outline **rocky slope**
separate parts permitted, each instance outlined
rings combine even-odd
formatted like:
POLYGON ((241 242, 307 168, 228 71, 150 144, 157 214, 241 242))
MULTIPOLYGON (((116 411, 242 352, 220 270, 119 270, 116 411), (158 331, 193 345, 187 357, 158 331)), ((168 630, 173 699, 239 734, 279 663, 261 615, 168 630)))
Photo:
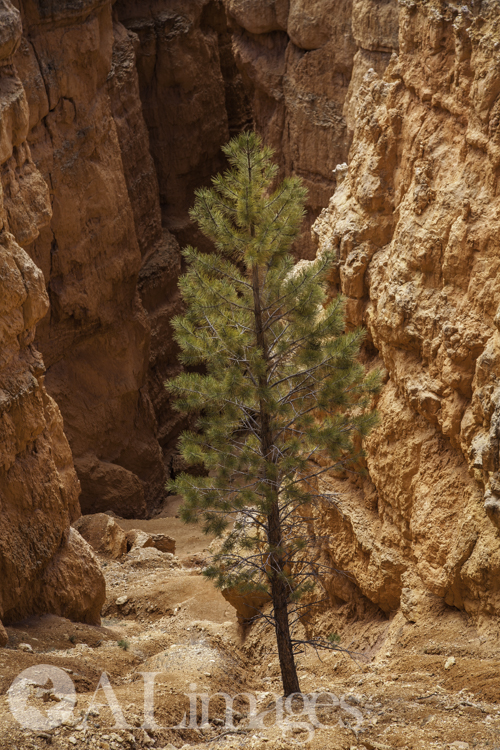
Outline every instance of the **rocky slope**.
POLYGON ((400 607, 410 621, 424 616, 440 599, 480 619, 500 611, 499 571, 500 559, 499 389, 500 345, 498 308, 500 300, 498 167, 500 163, 498 143, 500 15, 497 3, 482 2, 457 7, 452 2, 400 1, 400 50, 381 77, 373 68, 366 73, 357 94, 354 137, 347 168, 343 169, 334 196, 313 227, 320 248, 336 247, 339 261, 332 275, 332 289, 341 289, 346 296, 349 325, 367 324, 369 336, 367 354, 377 354, 388 375, 379 403, 381 423, 366 444, 370 478, 356 488, 330 477, 326 484, 339 494, 341 512, 322 519, 332 536, 330 556, 338 566, 350 571, 361 592, 388 613, 400 607))
MULTIPOLYGON (((500 717, 498 682, 500 655, 498 636, 485 640, 465 613, 443 607, 438 622, 408 623, 400 612, 389 622, 379 615, 353 623, 348 605, 335 611, 329 608, 313 624, 322 634, 334 631, 341 637, 341 645, 358 653, 358 659, 337 651, 323 654, 321 659, 311 650, 297 659, 301 691, 321 694, 314 712, 300 714, 301 705, 285 703, 283 723, 276 722, 275 701, 281 694, 279 667, 270 630, 255 629, 243 638, 232 607, 199 571, 206 560, 207 536, 172 517, 144 521, 108 519, 125 538, 121 527, 140 526, 143 536, 168 529, 176 538, 176 557, 148 547, 125 552, 114 545, 98 553, 108 584, 102 626, 80 625, 56 616, 35 617, 8 627, 9 647, 0 650, 0 749, 44 750, 48 745, 56 750, 95 748, 110 750, 156 747, 166 750, 224 747, 228 750, 372 750, 473 750, 497 748, 500 717), (61 725, 34 732, 20 725, 11 712, 14 679, 26 668, 42 665, 60 669, 76 688, 77 703, 61 725), (202 727, 201 709, 195 722, 180 722, 184 714, 190 718, 190 695, 195 691, 211 696, 207 723, 202 727), (224 691, 235 697, 233 727, 225 725, 225 700, 213 694, 224 691), (263 721, 250 724, 249 703, 240 693, 255 695, 256 710, 263 721), (104 670, 109 678, 113 694, 95 691, 104 670)), ((33 686, 28 704, 32 712, 57 719, 56 686, 44 681, 44 690, 33 686)), ((85 522, 97 523, 98 516, 85 516, 85 522)), ((17 709, 26 710, 20 700, 17 709)))
POLYGON ((48 188, 32 159, 28 142, 29 112, 25 91, 12 64, 12 56, 22 36, 20 15, 8 1, 0 4, 0 89, 1 93, 0 169, 3 191, 0 197, 0 645, 4 645, 6 638, 2 623, 15 621, 37 612, 50 612, 94 624, 100 622, 100 610, 105 597, 104 580, 91 548, 69 524, 79 516, 79 486, 59 409, 46 390, 44 363, 34 344, 36 326, 48 311, 49 303, 42 273, 21 246, 32 244, 48 225, 52 215, 48 188))

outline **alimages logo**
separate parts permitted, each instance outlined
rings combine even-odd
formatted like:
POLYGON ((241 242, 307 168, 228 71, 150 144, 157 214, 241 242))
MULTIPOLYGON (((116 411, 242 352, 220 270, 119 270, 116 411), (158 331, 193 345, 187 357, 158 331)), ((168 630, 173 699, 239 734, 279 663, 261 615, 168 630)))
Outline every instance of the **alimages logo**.
MULTIPOLYGON (((338 723, 344 727, 344 720, 348 722, 354 731, 359 731, 363 722, 363 716, 360 710, 329 692, 290 695, 286 698, 277 695, 265 694, 265 708, 253 693, 240 693, 232 696, 222 692, 210 694, 196 692, 197 684, 190 684, 189 692, 185 694, 189 702, 189 708, 177 725, 168 727, 157 725, 154 715, 154 695, 155 679, 159 672, 143 672, 144 688, 144 721, 141 728, 151 731, 163 729, 202 729, 210 726, 209 721, 210 700, 222 697, 225 701, 225 721, 221 732, 234 730, 234 703, 237 698, 244 700, 248 703, 248 729, 256 730, 279 726, 284 734, 299 730, 308 732, 308 740, 312 739, 316 729, 327 726, 317 716, 326 712, 329 716, 336 708, 340 713, 338 723)), ((73 683, 66 671, 50 665, 38 665, 25 670, 15 679, 8 691, 8 699, 11 713, 23 728, 35 731, 46 731, 57 727, 72 718, 77 699, 73 683)), ((115 722, 114 729, 130 729, 107 675, 103 673, 81 722, 85 726, 94 709, 102 704, 96 701, 101 690, 115 722)))

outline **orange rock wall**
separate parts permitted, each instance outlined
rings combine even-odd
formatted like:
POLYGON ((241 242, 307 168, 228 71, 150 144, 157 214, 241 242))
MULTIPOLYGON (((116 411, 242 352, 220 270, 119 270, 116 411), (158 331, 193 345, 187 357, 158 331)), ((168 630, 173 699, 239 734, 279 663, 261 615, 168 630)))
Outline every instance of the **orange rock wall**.
POLYGON ((50 190, 53 217, 34 242, 23 244, 45 275, 51 310, 37 329, 37 343, 47 364, 46 386, 60 407, 82 487, 81 504, 85 511, 113 509, 123 515, 142 515, 163 497, 164 472, 156 434, 155 418, 146 387, 150 327, 137 290, 141 257, 110 94, 120 64, 113 65, 114 33, 110 2, 59 3, 52 6, 34 0, 21 3, 24 36, 14 61, 26 91, 30 115, 29 142, 34 159, 50 190))
POLYGON ((325 512, 320 524, 332 537, 327 554, 335 566, 352 574, 329 581, 332 603, 352 598, 416 619, 439 598, 476 616, 499 612, 500 442, 498 380, 500 373, 497 172, 500 163, 498 138, 500 19, 497 3, 484 1, 458 7, 445 0, 121 0, 0 0, 0 116, 1 225, 0 326, 0 460, 0 580, 16 581, 10 590, 0 588, 0 616, 9 621, 35 611, 53 611, 97 621, 102 584, 90 551, 68 523, 78 515, 79 475, 83 512, 113 510, 124 516, 145 515, 160 502, 183 421, 172 409, 162 384, 179 370, 169 321, 181 308, 176 283, 182 267, 178 244, 202 241, 187 219, 195 188, 224 166, 219 146, 251 121, 275 149, 283 173, 301 174, 309 190, 308 218, 315 230, 297 251, 305 259, 327 246, 338 248, 331 288, 345 293, 349 324, 368 326, 367 359, 377 359, 388 375, 379 403, 381 423, 366 444, 369 477, 356 483, 329 476, 325 488, 339 495, 339 512, 325 512))
POLYGON ((190 221, 188 212, 194 201, 194 190, 202 184, 209 184, 212 176, 226 167, 220 147, 250 120, 249 106, 235 62, 224 7, 220 0, 161 0, 145 3, 134 0, 118 0, 114 6, 115 17, 127 30, 129 45, 133 45, 137 62, 134 67, 130 49, 130 63, 124 66, 133 85, 116 75, 123 106, 113 104, 129 193, 136 218, 136 230, 143 256, 139 280, 139 292, 152 329, 149 356, 148 389, 158 422, 158 439, 168 474, 174 470, 177 439, 186 422, 173 408, 163 382, 179 373, 177 344, 173 341, 170 319, 181 310, 181 302, 177 289, 177 280, 181 270, 180 247, 192 242, 201 247, 205 241, 190 221), (146 186, 138 178, 148 159, 155 178, 146 186), (126 124, 132 111, 137 112, 137 121, 142 120, 148 136, 126 124), (136 165, 137 155, 144 155, 143 167, 136 165), (143 206, 138 225, 137 206, 143 206))
POLYGON ((13 0, 0 0, 1 21, 0 48, 0 136, 2 256, 7 275, 1 277, 1 383, 5 382, 0 450, 2 491, 0 545, 0 616, 9 621, 39 610, 97 622, 104 588, 91 552, 70 523, 82 512, 113 510, 123 517, 147 515, 161 502, 183 420, 172 409, 162 383, 179 370, 169 320, 181 307, 176 283, 181 269, 179 245, 170 228, 184 241, 194 235, 187 216, 196 188, 224 165, 219 147, 248 120, 248 107, 233 56, 224 7, 219 0, 138 4, 105 0, 13 0))
MULTIPOLYGON (((0 195, 0 620, 10 622, 38 612, 49 612, 96 624, 100 621, 100 610, 105 597, 104 580, 91 548, 69 524, 79 516, 79 485, 59 408, 46 390, 44 364, 34 342, 36 327, 48 311, 49 301, 42 272, 33 262, 22 246, 30 246, 48 226, 52 213, 48 187, 32 158, 28 140, 30 114, 25 90, 12 63, 12 56, 21 40, 21 17, 9 0, 0 3, 0 90, 1 94, 0 171, 3 191, 0 195)), ((0 646, 7 638, 0 621, 0 646)))
POLYGON ((164 226, 173 232, 182 245, 194 241, 202 241, 189 221, 188 212, 193 203, 195 188, 210 181, 211 177, 225 165, 220 149, 232 133, 239 131, 249 116, 240 77, 234 63, 224 7, 221 0, 151 0, 145 3, 138 0, 117 0, 115 10, 117 17, 129 30, 137 35, 137 67, 144 118, 149 131, 150 145, 158 177, 160 205, 164 226))
POLYGON ((409 619, 417 619, 437 596, 477 617, 500 613, 500 509, 499 418, 500 336, 499 332, 500 268, 498 173, 500 158, 498 129, 500 106, 500 12, 497 3, 481 2, 459 7, 449 1, 407 0, 399 3, 400 53, 393 56, 384 75, 368 69, 350 105, 354 132, 348 167, 340 170, 335 193, 313 228, 321 252, 325 247, 336 247, 339 261, 332 275, 332 290, 341 289, 346 296, 348 321, 352 325, 366 324, 369 334, 368 353, 376 354, 389 375, 379 403, 381 423, 366 443, 369 479, 355 487, 331 476, 324 484, 339 494, 340 513, 325 514, 322 523, 332 536, 330 555, 335 564, 350 572, 363 594, 387 612, 401 608, 409 619))

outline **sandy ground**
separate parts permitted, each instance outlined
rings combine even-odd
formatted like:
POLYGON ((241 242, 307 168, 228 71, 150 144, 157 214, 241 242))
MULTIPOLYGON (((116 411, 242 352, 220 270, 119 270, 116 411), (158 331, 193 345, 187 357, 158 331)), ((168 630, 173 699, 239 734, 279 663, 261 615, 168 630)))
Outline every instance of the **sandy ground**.
MULTIPOLYGON (((341 608, 323 612, 313 625, 319 633, 339 632, 342 646, 366 656, 355 660, 343 653, 329 652, 320 659, 312 652, 298 657, 301 686, 303 693, 324 693, 318 702, 328 704, 299 716, 299 704, 282 708, 289 721, 276 725, 276 701, 280 695, 279 670, 271 633, 255 628, 244 634, 236 623, 234 610, 201 574, 210 541, 194 527, 185 527, 176 516, 176 503, 151 521, 118 521, 126 529, 135 528, 176 537, 177 558, 146 550, 142 556, 127 555, 120 562, 101 559, 108 593, 101 627, 86 626, 53 616, 33 618, 8 629, 9 645, 0 651, 0 749, 18 750, 29 748, 95 748, 99 750, 127 750, 131 748, 243 748, 289 750, 302 747, 316 750, 453 749, 500 750, 500 653, 496 623, 487 623, 479 631, 464 613, 446 607, 434 620, 411 624, 399 613, 389 620, 373 618, 353 622, 341 608), (25 730, 11 713, 12 683, 23 670, 38 665, 53 665, 66 674, 76 689, 76 704, 61 727, 25 730), (249 726, 247 699, 235 699, 234 725, 229 733, 224 725, 226 703, 222 697, 211 699, 208 726, 175 728, 189 710, 191 694, 242 693, 254 694, 261 726, 249 726), (110 678, 108 692, 96 689, 104 672, 110 678), (151 678, 141 673, 156 673, 153 692, 144 684, 151 678), (112 715, 109 699, 116 709, 112 715)), ((45 717, 65 706, 49 680, 43 689, 24 687, 25 705, 45 717)))

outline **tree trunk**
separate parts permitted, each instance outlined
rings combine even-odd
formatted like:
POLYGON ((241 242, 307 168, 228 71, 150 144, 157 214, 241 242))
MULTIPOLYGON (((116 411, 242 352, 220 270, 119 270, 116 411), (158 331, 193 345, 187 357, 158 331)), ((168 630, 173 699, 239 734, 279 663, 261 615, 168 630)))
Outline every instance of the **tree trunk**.
MULTIPOLYGON (((278 488, 275 494, 276 499, 268 516, 268 543, 274 551, 271 556, 271 589, 274 613, 276 638, 284 693, 286 698, 293 693, 300 693, 300 688, 296 668, 290 631, 288 615, 288 591, 286 581, 283 577, 284 566, 280 512, 278 502, 278 488)), ((261 349, 264 360, 268 362, 268 353, 264 336, 260 292, 259 268, 255 265, 252 270, 252 280, 257 344, 261 349)), ((273 453, 273 442, 271 426, 271 417, 262 398, 260 404, 260 438, 262 457, 266 460, 270 460, 273 453)), ((267 385, 267 375, 261 375, 259 379, 259 385, 264 389, 267 385)))
MULTIPOLYGON (((296 668, 290 631, 288 615, 288 592, 286 582, 283 578, 284 561, 282 553, 277 553, 272 556, 271 589, 274 612, 275 628, 278 651, 283 688, 285 697, 293 693, 300 693, 300 688, 296 668)), ((278 503, 277 502, 268 518, 270 546, 275 549, 282 549, 282 537, 278 503)))

